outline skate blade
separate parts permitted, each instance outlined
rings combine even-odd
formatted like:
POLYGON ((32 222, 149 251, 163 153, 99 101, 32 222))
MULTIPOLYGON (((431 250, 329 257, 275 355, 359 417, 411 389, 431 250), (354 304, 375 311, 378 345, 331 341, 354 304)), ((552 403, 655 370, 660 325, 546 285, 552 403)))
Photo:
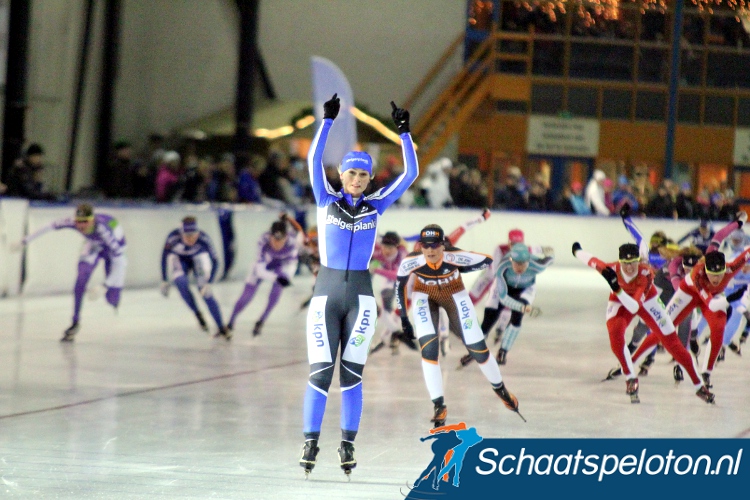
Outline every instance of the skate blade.
POLYGON ((638 404, 642 401, 640 401, 639 397, 635 396, 636 397, 631 396, 631 404, 638 404))

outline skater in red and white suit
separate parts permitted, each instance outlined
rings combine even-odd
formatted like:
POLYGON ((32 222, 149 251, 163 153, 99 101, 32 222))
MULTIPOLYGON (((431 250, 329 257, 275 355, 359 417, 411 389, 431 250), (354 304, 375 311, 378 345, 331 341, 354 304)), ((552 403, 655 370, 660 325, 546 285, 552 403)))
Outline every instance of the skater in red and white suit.
MULTIPOLYGON (((701 310, 710 330, 710 340, 711 348, 703 373, 703 380, 707 386, 711 386, 710 376, 721 348, 727 319, 728 302, 724 294, 724 290, 729 282, 750 260, 750 247, 727 264, 723 253, 716 251, 710 252, 696 264, 691 273, 684 278, 679 288, 668 305, 668 312, 673 321, 678 324, 698 306, 701 310)), ((649 346, 654 346, 659 340, 647 338, 634 354, 634 360, 649 346)))
POLYGON ((633 370, 633 362, 625 341, 625 331, 636 315, 650 328, 653 337, 659 340, 673 357, 687 372, 696 390, 696 395, 707 403, 713 403, 715 397, 701 382, 691 356, 678 339, 675 327, 659 297, 658 291, 654 285, 654 272, 648 264, 641 263, 639 247, 631 242, 619 246, 619 262, 606 263, 581 249, 581 245, 576 241, 572 248, 573 255, 588 266, 597 270, 605 279, 612 290, 607 307, 606 321, 612 351, 619 361, 626 378, 626 392, 634 403, 638 403, 638 379, 633 370))

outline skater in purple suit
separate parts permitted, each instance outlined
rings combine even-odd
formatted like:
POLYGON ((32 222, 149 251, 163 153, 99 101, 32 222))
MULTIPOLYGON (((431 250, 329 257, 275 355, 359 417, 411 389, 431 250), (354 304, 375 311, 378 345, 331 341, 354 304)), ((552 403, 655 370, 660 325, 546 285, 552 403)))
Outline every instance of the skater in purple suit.
POLYGON ((125 236, 121 225, 112 216, 100 213, 95 214, 92 205, 84 203, 77 206, 75 216, 57 220, 27 236, 20 242, 20 246, 26 245, 38 237, 50 231, 64 229, 75 229, 86 238, 78 264, 78 274, 74 289, 74 312, 71 326, 65 330, 61 342, 72 342, 80 327, 79 322, 83 296, 92 273, 100 260, 104 261, 106 278, 104 283, 107 302, 115 308, 119 305, 121 292, 124 283, 127 264, 125 236))
POLYGON ((272 282, 270 293, 266 307, 260 318, 254 325, 253 336, 260 335, 263 325, 278 302, 284 288, 290 286, 292 277, 296 271, 299 258, 299 250, 303 246, 305 234, 301 226, 294 220, 283 213, 279 220, 272 224, 270 230, 262 235, 258 242, 258 258, 248 274, 243 292, 235 304, 233 312, 227 327, 232 331, 236 319, 241 312, 253 299, 262 281, 266 280, 272 282))

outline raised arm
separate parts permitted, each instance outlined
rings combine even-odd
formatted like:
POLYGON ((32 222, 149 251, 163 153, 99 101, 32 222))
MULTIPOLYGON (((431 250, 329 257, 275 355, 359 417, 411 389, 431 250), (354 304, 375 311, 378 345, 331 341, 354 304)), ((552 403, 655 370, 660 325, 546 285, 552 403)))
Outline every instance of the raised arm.
POLYGON ((639 252, 642 259, 648 259, 648 255, 649 251, 648 244, 643 237, 643 235, 632 220, 630 214, 631 206, 626 202, 621 208, 619 212, 623 223, 625 227, 634 239, 636 244, 639 248, 639 252))
POLYGON ((330 101, 324 102, 324 118, 312 142, 308 155, 308 166, 311 186, 316 202, 320 206, 325 205, 332 196, 336 196, 335 192, 327 180, 323 163, 323 156, 328 135, 334 120, 338 114, 340 107, 339 99, 335 93, 330 101))
POLYGON ((416 179, 419 171, 418 163, 411 135, 410 136, 409 113, 407 110, 397 107, 392 100, 392 117, 398 130, 402 145, 402 151, 404 168, 404 172, 390 183, 366 198, 377 206, 378 212, 382 214, 385 209, 392 204, 406 192, 416 179))
POLYGON ((735 220, 726 225, 718 231, 716 232, 709 245, 706 251, 706 253, 713 251, 717 251, 726 237, 735 230, 741 228, 743 224, 747 221, 747 212, 741 211, 735 215, 735 220))

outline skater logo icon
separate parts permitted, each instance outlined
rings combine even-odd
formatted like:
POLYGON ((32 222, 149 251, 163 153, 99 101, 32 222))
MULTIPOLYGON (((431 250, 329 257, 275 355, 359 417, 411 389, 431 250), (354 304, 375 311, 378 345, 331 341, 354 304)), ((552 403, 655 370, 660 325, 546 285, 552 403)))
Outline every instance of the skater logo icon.
POLYGON ((472 328, 473 322, 470 316, 471 310, 466 301, 464 299, 460 304, 460 317, 463 324, 463 330, 468 330, 472 328))
POLYGON ((365 336, 360 334, 352 338, 349 342, 349 344, 353 345, 354 347, 358 347, 363 344, 365 340, 365 336))
POLYGON ((323 316, 323 311, 319 311, 321 310, 315 312, 315 318, 316 320, 320 320, 323 316))
POLYGON ((472 470, 463 471, 464 460, 468 450, 481 442, 484 438, 479 435, 474 427, 469 427, 463 422, 431 429, 428 436, 420 438, 421 442, 432 441, 431 446, 433 457, 427 466, 418 477, 406 498, 415 500, 433 498, 462 498, 459 489, 461 483, 462 471, 472 476, 472 470))
POLYGON ((417 304, 416 315, 419 322, 424 324, 430 321, 430 317, 429 313, 428 308, 425 301, 422 305, 417 304))

